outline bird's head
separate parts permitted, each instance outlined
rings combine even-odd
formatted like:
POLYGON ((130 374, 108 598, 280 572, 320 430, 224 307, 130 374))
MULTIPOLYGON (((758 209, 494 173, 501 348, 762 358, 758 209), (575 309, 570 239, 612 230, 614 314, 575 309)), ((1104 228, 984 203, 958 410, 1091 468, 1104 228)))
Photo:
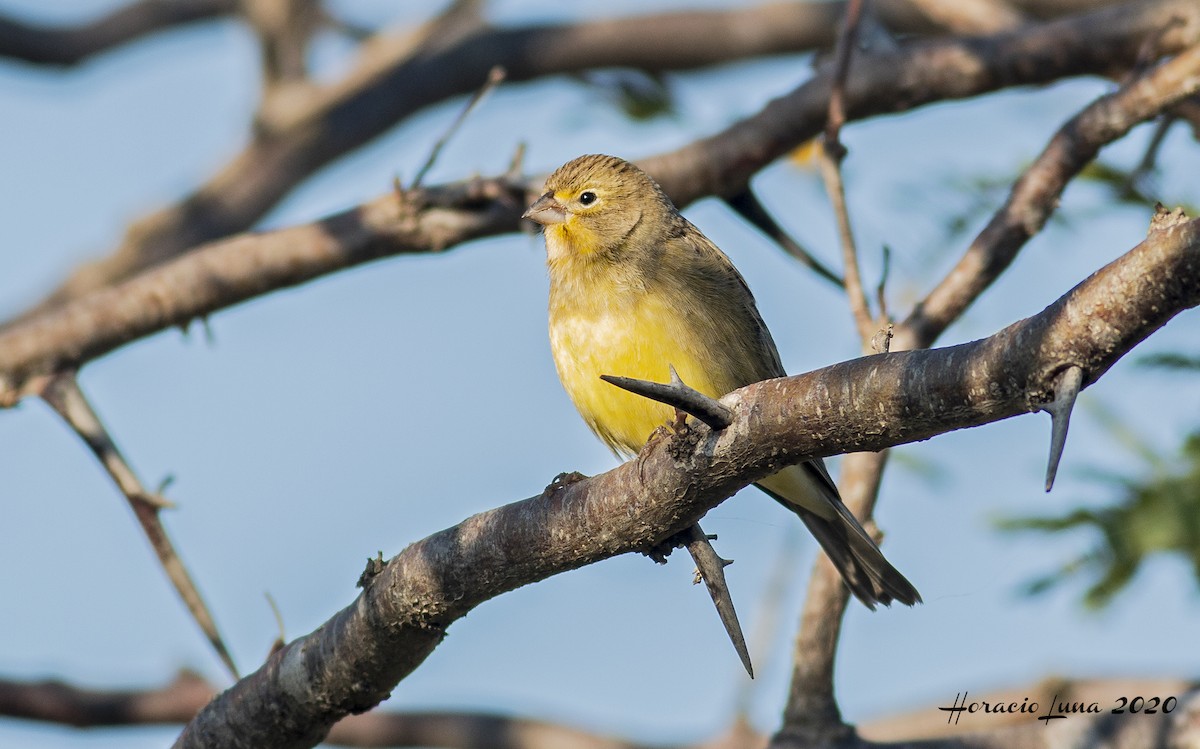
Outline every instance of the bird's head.
POLYGON ((645 232, 665 225, 665 219, 674 213, 674 208, 653 179, 633 164, 615 157, 603 155, 587 155, 572 160, 555 171, 546 181, 543 194, 522 216, 544 225, 550 261, 566 256, 577 257, 612 256, 623 248, 635 232, 645 232))

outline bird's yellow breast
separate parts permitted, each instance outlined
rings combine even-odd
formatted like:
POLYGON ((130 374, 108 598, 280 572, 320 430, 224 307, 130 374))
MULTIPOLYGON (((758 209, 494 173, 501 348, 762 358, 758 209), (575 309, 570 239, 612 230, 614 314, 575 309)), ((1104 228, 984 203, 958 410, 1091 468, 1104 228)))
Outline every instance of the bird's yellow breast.
POLYGON ((652 289, 624 289, 617 279, 600 277, 583 284, 566 284, 571 288, 552 293, 550 316, 551 347, 560 380, 587 424, 616 452, 628 454, 637 452, 656 428, 672 420, 671 408, 625 391, 599 379, 602 373, 668 383, 672 364, 686 384, 716 398, 737 386, 714 377, 706 355, 705 335, 662 293, 652 289))

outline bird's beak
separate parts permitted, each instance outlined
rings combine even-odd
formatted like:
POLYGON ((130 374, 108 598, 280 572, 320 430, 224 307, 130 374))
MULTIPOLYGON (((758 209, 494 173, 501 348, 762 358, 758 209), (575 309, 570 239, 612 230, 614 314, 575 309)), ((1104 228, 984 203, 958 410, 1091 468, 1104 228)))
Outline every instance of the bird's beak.
POLYGON ((566 219, 566 208, 554 198, 552 193, 547 192, 532 204, 522 217, 546 226, 563 223, 566 219))

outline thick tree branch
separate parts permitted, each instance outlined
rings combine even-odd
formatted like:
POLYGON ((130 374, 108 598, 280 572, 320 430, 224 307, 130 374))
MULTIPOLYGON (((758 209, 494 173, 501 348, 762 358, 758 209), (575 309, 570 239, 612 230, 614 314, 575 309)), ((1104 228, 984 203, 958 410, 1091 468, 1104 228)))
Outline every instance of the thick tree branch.
POLYGON ((95 55, 157 32, 183 25, 233 14, 237 9, 239 0, 139 0, 94 21, 77 27, 59 28, 28 24, 15 19, 0 17, 0 58, 7 57, 31 63, 64 66, 76 65, 95 55))
POLYGON ((933 22, 957 33, 968 34, 985 34, 1014 29, 1026 21, 1024 15, 1005 0, 912 0, 913 4, 933 22))
MULTIPOLYGON (((922 315, 929 302, 922 302, 906 322, 896 327, 897 351, 928 346, 967 309, 1013 259, 1025 241, 1043 226, 1067 183, 1097 154, 1102 146, 1124 135, 1131 127, 1190 95, 1200 84, 1200 47, 1195 47, 1155 69, 1147 70, 1116 92, 1102 98, 1071 119, 1015 185, 1010 198, 968 250, 963 260, 930 297, 934 299, 953 299, 953 306, 942 304, 945 316, 935 324, 928 324, 922 315), (979 256, 999 258, 990 264, 976 261, 979 256)), ((827 743, 844 739, 846 734, 832 690, 837 640, 849 595, 832 566, 821 557, 812 574, 796 646, 793 677, 781 731, 774 740, 777 745, 800 743, 827 743)), ((886 460, 886 452, 848 455, 844 462, 842 487, 848 506, 863 520, 871 517, 886 460)), ((1052 472, 1062 451, 1072 394, 1065 415, 1056 416, 1050 463, 1052 472)), ((1061 412, 1057 386, 1066 374, 1079 371, 1069 365, 1055 378, 1056 394, 1045 407, 1061 412)))
POLYGON ((311 38, 324 20, 320 0, 240 0, 242 13, 256 33, 260 42, 263 77, 263 99, 274 96, 280 88, 304 82, 308 77, 307 54, 311 38))
MULTIPOLYGON (((273 106, 260 119, 257 137, 222 170, 183 201, 131 225, 121 246, 106 258, 81 267, 36 309, 55 305, 175 257, 195 245, 248 229, 297 184, 331 161, 360 146, 424 107, 474 90, 494 65, 503 66, 513 82, 601 67, 633 67, 651 71, 686 70, 740 59, 830 46, 843 2, 787 3, 733 11, 692 11, 577 24, 507 28, 483 27, 471 13, 455 14, 414 35, 379 36, 364 46, 362 64, 342 81, 319 89, 286 107, 273 106)), ((711 162, 722 172, 731 169, 738 177, 714 190, 719 174, 707 169, 692 190, 680 193, 683 205, 703 195, 726 194, 732 183, 742 189, 752 173, 799 141, 784 123, 775 123, 783 128, 766 145, 767 152, 727 163, 732 153, 711 162)), ((1102 65, 1098 56, 1089 54, 1081 67, 1071 72, 1068 56, 1055 53, 1040 71, 1024 70, 962 96, 1005 85, 1042 81, 1121 65, 1126 56, 1119 52, 1102 65)), ((890 30, 903 33, 930 33, 939 30, 904 0, 882 0, 875 9, 890 30)), ((867 95, 892 104, 866 112, 861 98, 856 116, 895 110, 923 100, 920 96, 893 94, 889 85, 867 95)), ((1080 0, 1073 9, 1108 5, 1114 0, 1080 0)), ((1123 26, 1129 19, 1117 14, 1104 21, 1123 26)), ((1051 16, 1060 5, 1052 0, 1042 0, 1051 16)), ((935 69, 920 72, 927 89, 935 69)), ((944 97, 927 91, 923 102, 944 97)), ((828 91, 816 93, 824 105, 828 91)), ((1096 29, 1101 47, 1106 36, 1096 29)), ((1151 23, 1144 14, 1137 23, 1151 23)))
MULTIPOLYGON (((836 568, 824 554, 816 558, 806 591, 792 661, 792 675, 780 729, 772 739, 772 745, 828 746, 850 740, 854 735, 853 728, 844 723, 834 692, 835 664, 842 624, 849 600, 849 591, 836 568)), ((868 529, 890 450, 875 452, 855 452, 844 456, 838 483, 844 502, 868 529)))
MULTIPOLYGON (((846 89, 846 113, 850 121, 905 110, 933 102, 970 97, 1008 87, 1045 83, 1076 75, 1103 75, 1114 70, 1128 69, 1137 62, 1145 39, 1156 34, 1161 55, 1175 54, 1200 41, 1200 6, 1187 0, 1137 2, 1026 27, 987 37, 917 41, 890 52, 861 51, 854 59, 854 74, 846 89)), ((737 195, 759 169, 820 133, 825 124, 832 81, 831 70, 826 66, 817 76, 786 95, 770 102, 758 114, 674 152, 640 161, 679 206, 703 197, 737 195)))
POLYGON ((548 488, 542 495, 487 511, 411 545, 388 563, 353 603, 314 632, 274 652, 263 667, 217 698, 183 731, 177 747, 297 747, 317 744, 340 717, 373 708, 440 643, 448 626, 484 600, 546 577, 623 553, 648 549, 698 520, 702 514, 744 486, 790 463, 846 451, 872 451, 1037 410, 1052 397, 1054 377, 1067 366, 1079 366, 1090 385, 1130 349, 1184 309, 1200 304, 1200 220, 1161 221, 1143 243, 1090 277, 1042 312, 983 340, 944 349, 881 354, 846 362, 808 374, 756 383, 731 393, 721 400, 734 411, 734 423, 717 434, 697 422, 673 437, 648 444, 638 459, 598 476, 548 488))
POLYGON ((1118 90, 1097 100, 1063 125, 1035 161, 1015 183, 1006 202, 970 246, 949 274, 919 303, 897 332, 897 344, 903 348, 929 346, 1010 264, 1027 241, 1040 230, 1055 209, 1066 186, 1097 155, 1101 148, 1126 134, 1134 126, 1152 118, 1200 90, 1200 46, 1196 46, 1142 74, 1118 90))
POLYGON ((411 193, 401 198, 392 192, 370 203, 315 223, 258 235, 244 235, 203 248, 115 287, 105 288, 60 309, 51 310, 0 333, 0 405, 16 402, 33 375, 58 372, 70 361, 84 362, 147 334, 173 326, 185 327, 194 319, 272 290, 302 283, 323 274, 391 254, 442 249, 475 237, 517 231, 526 193, 502 180, 476 181, 411 193))

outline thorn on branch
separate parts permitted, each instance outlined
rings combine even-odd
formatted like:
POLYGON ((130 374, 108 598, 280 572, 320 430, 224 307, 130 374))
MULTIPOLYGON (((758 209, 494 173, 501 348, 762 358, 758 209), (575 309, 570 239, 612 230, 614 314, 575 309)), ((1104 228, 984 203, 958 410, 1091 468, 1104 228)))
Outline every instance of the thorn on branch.
POLYGON ((697 577, 704 581, 723 625, 740 659, 750 678, 754 676, 749 653, 724 575, 724 567, 732 563, 732 560, 725 560, 717 555, 709 540, 717 537, 706 535, 697 523, 680 534, 685 540, 686 547, 696 564, 697 577))
POLYGON ((600 375, 601 379, 615 386, 646 398, 672 406, 695 417, 716 431, 726 429, 733 422, 733 411, 722 403, 686 385, 679 377, 675 369, 670 366, 671 384, 665 384, 625 377, 610 375, 600 375))
POLYGON ((1150 177, 1157 168, 1157 158, 1162 145, 1169 130, 1179 119, 1172 114, 1167 113, 1160 116, 1155 126, 1155 130, 1138 165, 1129 173, 1125 187, 1127 192, 1136 193, 1143 188, 1150 181, 1150 177))
POLYGON ((175 482, 176 478, 174 474, 168 474, 162 478, 157 486, 156 486, 154 494, 159 496, 163 495, 168 488, 175 482))
POLYGON ((1051 491, 1065 445, 1071 413, 1083 383, 1083 370, 1077 365, 1072 365, 1058 375, 1054 385, 1054 400, 1043 408, 1052 417, 1052 430, 1050 450, 1045 483, 1045 492, 1051 491))
POLYGON ((38 393, 82 439, 99 460, 130 504, 164 571, 193 618, 221 660, 233 676, 238 677, 238 670, 218 631, 215 621, 161 522, 160 510, 173 505, 162 497, 145 489, 120 452, 79 387, 73 369, 47 377, 38 393))
POLYGON ((881 324, 886 323, 890 324, 890 317, 886 300, 886 286, 890 275, 891 259, 891 249, 889 245, 884 244, 882 248, 882 266, 879 283, 876 288, 876 299, 878 311, 878 318, 881 324))
POLYGON ((425 162, 418 171, 409 190, 415 190, 419 188, 425 176, 434 165, 442 149, 478 105, 504 80, 506 73, 504 68, 497 65, 490 70, 487 78, 481 88, 474 93, 463 109, 439 139, 434 144, 425 162))
POLYGON ((382 573, 386 565, 383 559, 381 551, 378 551, 376 556, 372 558, 368 558, 367 563, 355 586, 364 590, 368 589, 375 577, 382 573))
POLYGON ((571 485, 587 478, 587 476, 577 471, 572 471, 568 472, 561 472, 544 488, 542 496, 547 496, 557 492, 571 485))
POLYGON ((737 194, 723 199, 733 210, 785 250, 790 255, 825 280, 840 288, 845 288, 845 281, 817 259, 784 230, 774 219, 757 198, 752 189, 748 188, 737 194))
POLYGON ((43 400, 68 424, 93 452, 119 489, 132 502, 142 503, 156 510, 175 507, 173 503, 158 494, 147 491, 141 484, 85 397, 78 385, 73 372, 64 372, 49 378, 44 384, 40 393, 43 400))
POLYGON ((278 633, 276 638, 272 643, 268 655, 274 654, 286 644, 286 638, 283 617, 280 609, 276 601, 269 591, 264 591, 264 596, 273 615, 277 628, 278 633))

